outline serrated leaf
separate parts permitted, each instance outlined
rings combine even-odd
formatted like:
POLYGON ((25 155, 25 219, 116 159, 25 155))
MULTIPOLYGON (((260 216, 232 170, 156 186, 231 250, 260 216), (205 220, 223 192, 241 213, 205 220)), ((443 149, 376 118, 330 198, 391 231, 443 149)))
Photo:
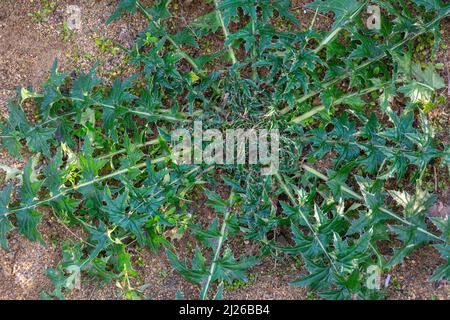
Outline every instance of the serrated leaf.
POLYGON ((412 0, 414 3, 425 8, 425 10, 430 11, 439 11, 441 8, 442 7, 441 2, 440 0, 412 0))
POLYGON ((145 236, 144 232, 142 228, 145 223, 148 219, 148 216, 144 215, 145 216, 138 215, 129 205, 129 195, 128 190, 119 195, 114 199, 111 198, 111 191, 107 189, 103 198, 107 205, 101 208, 107 215, 110 222, 119 226, 125 230, 130 232, 137 237, 136 238, 141 245, 145 245, 145 236))
POLYGON ((426 213, 433 203, 437 197, 431 195, 425 191, 417 190, 415 195, 412 196, 405 191, 401 192, 397 191, 389 191, 389 193, 397 203, 399 205, 404 208, 404 216, 409 218, 415 216, 422 216, 426 213))
POLYGON ((432 95, 435 90, 441 89, 445 87, 445 83, 442 77, 441 77, 436 73, 432 64, 428 65, 425 70, 422 70, 421 64, 417 63, 412 66, 412 73, 415 80, 411 81, 400 88, 399 87, 399 92, 403 93, 410 98, 412 102, 419 102, 426 103, 430 102, 432 95))
POLYGON ((38 241, 43 242, 42 236, 37 228, 42 218, 42 214, 41 214, 35 210, 31 209, 23 210, 16 213, 17 222, 19 231, 24 235, 31 241, 38 241))
POLYGON ((113 13, 108 19, 106 23, 107 25, 114 21, 115 20, 119 19, 121 15, 127 12, 130 13, 135 13, 137 10, 137 6, 138 0, 121 0, 120 2, 113 13))
POLYGON ((296 286, 304 286, 317 287, 321 282, 326 283, 328 282, 328 278, 330 277, 330 269, 326 267, 323 267, 315 266, 314 270, 310 275, 303 277, 300 278, 290 283, 291 285, 296 286))
POLYGON ((22 177, 22 185, 20 193, 20 199, 22 203, 28 205, 33 204, 38 191, 41 185, 41 182, 36 181, 32 178, 34 170, 33 167, 33 159, 29 159, 24 169, 22 177))
POLYGON ((20 106, 12 102, 7 103, 9 113, 8 122, 10 123, 11 127, 16 129, 21 133, 24 135, 30 130, 31 126, 28 121, 25 114, 20 106))
POLYGON ((181 31, 177 33, 172 37, 175 42, 179 45, 185 45, 190 46, 194 48, 199 48, 199 46, 197 42, 195 37, 192 35, 191 30, 185 28, 181 31))
POLYGON ((322 13, 327 13, 331 11, 335 14, 333 28, 343 25, 351 16, 361 8, 361 3, 356 0, 320 0, 308 4, 305 6, 313 10, 317 10, 322 13))
POLYGON ((443 89, 446 85, 444 80, 437 72, 436 74, 435 67, 430 62, 425 69, 422 69, 420 63, 417 63, 413 65, 412 70, 413 75, 416 79, 422 83, 423 83, 436 90, 443 89))
POLYGON ((13 230, 13 226, 9 219, 7 215, 9 211, 8 207, 12 190, 12 185, 8 185, 0 191, 0 246, 5 250, 9 250, 8 242, 6 237, 9 232, 13 230))
POLYGON ((253 20, 257 20, 257 11, 256 13, 257 8, 254 4, 254 0, 219 0, 218 3, 218 9, 223 12, 223 17, 225 25, 228 26, 232 18, 237 17, 239 8, 241 8, 244 14, 249 16, 253 20))
POLYGON ((51 158, 52 155, 50 150, 51 146, 51 141, 54 140, 56 128, 44 128, 36 127, 28 133, 27 138, 27 144, 32 151, 41 153, 47 158, 51 158))
POLYGON ((215 11, 213 11, 205 15, 199 17, 192 21, 190 25, 197 37, 201 38, 211 33, 215 33, 221 26, 221 23, 219 18, 215 11))
POLYGON ((89 100, 94 89, 96 87, 102 83, 102 80, 96 76, 97 65, 93 66, 88 73, 81 73, 75 81, 74 79, 73 85, 71 91, 71 96, 76 99, 78 105, 79 104, 85 101, 89 101, 89 100))

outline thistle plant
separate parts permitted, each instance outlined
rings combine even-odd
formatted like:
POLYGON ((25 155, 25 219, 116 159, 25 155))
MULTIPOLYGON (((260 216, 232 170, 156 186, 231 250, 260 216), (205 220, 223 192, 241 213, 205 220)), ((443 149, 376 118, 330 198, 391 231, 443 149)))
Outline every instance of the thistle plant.
POLYGON ((450 224, 448 218, 428 218, 427 211, 435 199, 423 189, 424 173, 433 164, 445 170, 450 166, 450 148, 436 139, 425 112, 445 85, 432 62, 418 62, 414 55, 414 40, 431 33, 440 40, 439 22, 450 15, 450 6, 437 1, 371 1, 385 11, 380 30, 367 30, 363 13, 369 2, 358 0, 333 0, 315 1, 306 6, 315 13, 313 21, 301 21, 294 14, 289 0, 223 0, 205 1, 212 10, 171 32, 169 26, 172 17, 169 0, 154 1, 149 8, 138 0, 122 0, 107 23, 111 23, 125 14, 138 14, 148 20, 148 27, 140 33, 131 49, 124 48, 137 72, 127 79, 115 78, 110 86, 96 75, 96 67, 73 77, 59 70, 57 60, 40 91, 23 88, 8 105, 9 116, 1 122, 1 146, 16 158, 31 154, 22 172, 11 174, 0 194, 0 245, 8 251, 8 234, 16 228, 30 240, 44 242, 38 226, 44 214, 53 215, 58 222, 69 228, 77 226, 85 230, 88 237, 71 239, 63 248, 63 259, 57 268, 46 270, 55 285, 55 291, 42 294, 46 298, 61 297, 75 287, 75 278, 81 274, 119 283, 126 298, 139 298, 142 292, 136 285, 137 273, 133 267, 132 247, 164 248, 175 270, 188 280, 199 285, 200 298, 221 298, 226 282, 246 279, 246 272, 265 256, 286 260, 300 259, 308 271, 290 284, 310 287, 325 299, 379 298, 382 292, 366 286, 369 266, 375 266, 386 273, 417 248, 432 243, 447 262, 436 270, 430 281, 449 279, 450 224), (192 165, 178 163, 171 158, 170 131, 182 128, 189 130, 194 120, 201 120, 209 128, 277 128, 282 138, 280 170, 273 176, 260 175, 258 166, 192 165), (206 192, 215 217, 205 226, 190 202, 201 192, 206 192), (197 238, 192 260, 179 255, 173 240, 190 234, 197 238), (231 238, 249 241, 260 250, 256 256, 239 256, 230 244, 231 238), (223 39, 222 49, 203 55, 204 38, 210 35, 223 39), (317 15, 331 13, 334 19, 329 30, 320 32, 316 27, 317 15), (38 114, 33 121, 24 111, 24 105, 35 107, 38 114), (223 198, 213 191, 217 188, 226 188, 231 196, 223 198), (288 235, 288 244, 279 242, 280 229, 288 235), (392 254, 382 251, 386 244, 392 247, 392 254))

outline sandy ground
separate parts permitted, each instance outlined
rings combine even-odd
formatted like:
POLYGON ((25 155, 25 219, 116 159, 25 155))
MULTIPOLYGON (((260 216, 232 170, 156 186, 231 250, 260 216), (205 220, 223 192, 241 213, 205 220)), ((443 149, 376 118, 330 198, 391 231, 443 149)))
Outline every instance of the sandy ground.
MULTIPOLYGON (((1 0, 0 5, 0 115, 5 115, 7 100, 13 96, 17 86, 30 86, 37 87, 46 77, 55 58, 58 58, 63 68, 69 71, 75 69, 87 70, 101 56, 100 75, 107 75, 121 63, 120 57, 107 52, 102 52, 96 44, 94 40, 102 37, 111 38, 125 45, 131 44, 136 33, 143 28, 144 22, 138 18, 120 20, 107 28, 104 23, 116 5, 117 0, 80 0, 76 1, 60 0, 56 9, 48 18, 48 22, 38 23, 27 14, 37 10, 39 1, 35 0, 1 0), (71 36, 68 40, 63 38, 62 23, 65 18, 64 11, 68 4, 76 4, 82 9, 82 29, 71 36)), ((15 231, 9 236, 11 252, 0 251, 0 299, 37 299, 41 291, 52 291, 52 285, 43 272, 48 267, 54 267, 61 258, 61 241, 72 235, 61 225, 47 212, 40 226, 40 230, 44 236, 46 247, 36 243, 31 243, 15 231)), ((416 252, 392 272, 388 296, 393 299, 450 299, 450 286, 445 282, 432 284, 427 281, 433 270, 441 261, 436 251, 430 248, 423 248, 416 252)), ((293 280, 301 273, 290 263, 275 265, 273 261, 267 260, 251 271, 252 281, 246 286, 226 290, 224 298, 239 299, 302 299, 311 298, 306 289, 288 286, 288 282, 293 280)), ((135 267, 140 272, 141 284, 146 285, 145 296, 151 299, 173 299, 177 290, 181 289, 187 298, 194 298, 198 296, 198 289, 185 281, 173 271, 163 252, 151 252, 144 250, 135 255, 142 258, 143 264, 135 267)), ((104 285, 92 280, 82 281, 81 289, 73 291, 67 298, 71 299, 121 299, 120 292, 114 283, 104 285)), ((443 139, 448 139, 448 109, 435 110, 436 121, 444 123, 443 139)), ((0 153, 0 163, 19 168, 23 168, 23 163, 10 158, 4 153, 0 153)), ((181 13, 195 15, 195 8, 199 8, 199 0, 180 6, 181 13)), ((436 190, 442 203, 450 205, 449 192, 436 190)), ((302 1, 293 1, 293 7, 301 7, 302 1)), ((450 45, 448 31, 444 35, 445 41, 450 45)), ((301 12, 307 20, 311 19, 311 14, 301 12)), ((442 61, 447 61, 445 55, 441 55, 442 61)), ((75 234, 79 234, 78 230, 71 230, 75 234)))

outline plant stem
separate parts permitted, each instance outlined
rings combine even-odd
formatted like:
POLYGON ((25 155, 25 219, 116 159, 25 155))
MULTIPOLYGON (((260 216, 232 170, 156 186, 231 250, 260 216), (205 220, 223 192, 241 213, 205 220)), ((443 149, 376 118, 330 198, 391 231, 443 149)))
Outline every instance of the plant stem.
MULTIPOLYGON (((199 67, 195 61, 183 50, 181 48, 173 39, 170 35, 167 34, 166 37, 170 43, 174 46, 178 53, 193 67, 194 71, 199 72, 201 71, 199 67)), ((146 17, 148 21, 155 24, 158 28, 162 29, 158 21, 154 20, 153 19, 153 18, 147 11, 140 1, 137 1, 137 6, 146 17)))
MULTIPOLYGON (((256 38, 256 29, 255 22, 252 18, 251 21, 251 28, 253 37, 256 38)), ((255 81, 258 75, 257 71, 252 62, 252 77, 255 81)), ((255 45, 253 45, 252 52, 252 61, 255 61, 257 53, 255 45)), ((255 43, 256 45, 256 40, 255 43)))
POLYGON ((176 49, 179 54, 193 67, 194 71, 198 72, 199 73, 201 71, 199 67, 195 61, 184 51, 181 48, 173 39, 171 36, 167 35, 166 36, 168 40, 176 49))
MULTIPOLYGON (((133 114, 145 116, 150 117, 159 117, 163 119, 174 121, 179 121, 190 122, 190 120, 184 119, 180 119, 164 115, 154 114, 156 113, 151 113, 143 111, 135 110, 125 107, 123 107, 126 111, 133 114)), ((93 106, 100 106, 106 108, 115 110, 118 109, 116 106, 107 104, 101 102, 95 101, 93 101, 93 106)), ((64 97, 70 100, 84 102, 84 100, 79 98, 69 97, 64 97)))
POLYGON ((291 120, 292 123, 299 123, 308 119, 321 112, 327 108, 323 105, 321 105, 313 108, 309 111, 303 114, 302 115, 291 120))
MULTIPOLYGON (((123 148, 111 153, 96 158, 96 160, 100 160, 107 159, 111 158, 115 156, 123 153, 127 151, 127 149, 123 148)), ((142 148, 148 146, 157 144, 159 141, 158 137, 157 139, 150 140, 144 143, 133 145, 133 147, 141 149, 139 148, 142 148)))
MULTIPOLYGON (((387 51, 392 51, 397 49, 401 47, 410 41, 429 31, 432 26, 447 16, 450 12, 450 8, 449 8, 430 22, 426 24, 422 27, 421 31, 408 36, 403 40, 377 56, 368 60, 359 66, 352 70, 346 72, 340 76, 325 83, 318 89, 311 92, 307 94, 296 100, 296 104, 300 104, 321 93, 323 89, 325 89, 347 78, 375 62, 376 62, 384 58, 388 55, 387 51)), ((280 114, 284 114, 288 113, 292 107, 288 106, 280 111, 280 114)))
MULTIPOLYGON (((127 112, 138 115, 150 117, 156 117, 170 121, 174 121, 191 122, 187 119, 181 119, 164 115, 156 114, 143 111, 135 110, 125 107, 123 107, 127 112)), ((47 124, 66 116, 75 115, 77 112, 67 112, 69 113, 62 114, 55 117, 47 120, 44 122, 39 124, 35 127, 30 129, 27 133, 28 134, 34 131, 37 127, 42 127, 47 124)), ((93 107, 102 107, 114 110, 119 109, 113 105, 107 104, 94 100, 92 106, 93 107)), ((84 102, 86 100, 79 98, 67 96, 62 96, 62 99, 72 101, 84 102)), ((35 98, 36 97, 41 98, 44 96, 41 94, 36 94, 35 98)))
POLYGON ((323 40, 321 42, 318 47, 313 50, 313 52, 317 54, 320 51, 329 43, 344 29, 344 25, 350 22, 360 13, 362 9, 366 7, 368 2, 364 1, 360 6, 346 21, 344 24, 339 24, 341 25, 329 33, 327 37, 323 40))
MULTIPOLYGON (((89 186, 96 183, 101 182, 108 179, 113 178, 119 175, 126 173, 130 170, 135 169, 139 169, 143 168, 147 165, 147 161, 139 164, 130 167, 115 171, 109 174, 102 176, 96 178, 89 181, 84 182, 67 189, 53 196, 36 202, 27 206, 10 209, 7 215, 21 211, 31 209, 57 199, 73 191, 76 191, 81 188, 89 186)), ((167 157, 161 157, 150 162, 154 164, 159 163, 166 161, 167 157)))
MULTIPOLYGON (((383 85, 379 86, 374 86, 363 90, 359 92, 353 93, 348 94, 338 99, 331 104, 330 107, 338 104, 351 97, 364 95, 374 91, 379 90, 389 83, 384 83, 383 85)), ((292 123, 299 123, 307 119, 308 119, 326 109, 325 105, 321 105, 315 107, 302 115, 291 120, 292 123)))
POLYGON ((220 236, 218 240, 217 246, 212 263, 210 267, 209 273, 205 284, 202 290, 201 295, 201 299, 204 300, 207 298, 207 294, 212 280, 212 277, 215 271, 218 259, 219 259, 222 247, 225 240, 226 230, 227 225, 230 212, 231 211, 227 210, 224 216, 220 232, 220 236))
MULTIPOLYGON (((221 24, 221 25, 225 39, 225 42, 228 38, 229 34, 227 27, 225 25, 222 14, 219 9, 219 5, 217 0, 214 0, 216 14, 221 24)), ((230 43, 227 47, 233 64, 237 64, 237 60, 233 49, 231 46, 231 44, 230 43)))

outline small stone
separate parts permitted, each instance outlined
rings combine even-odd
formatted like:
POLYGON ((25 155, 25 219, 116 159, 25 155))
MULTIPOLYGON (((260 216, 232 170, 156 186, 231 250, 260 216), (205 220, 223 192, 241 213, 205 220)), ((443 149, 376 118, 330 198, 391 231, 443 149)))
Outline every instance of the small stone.
POLYGON ((68 28, 72 31, 79 30, 81 30, 81 10, 79 6, 73 5, 69 5, 66 10, 67 16, 68 14, 67 24, 68 28))
POLYGON ((449 216, 450 214, 450 206, 444 205, 442 201, 440 201, 436 203, 429 209, 429 215, 433 217, 438 217, 445 218, 449 216))

